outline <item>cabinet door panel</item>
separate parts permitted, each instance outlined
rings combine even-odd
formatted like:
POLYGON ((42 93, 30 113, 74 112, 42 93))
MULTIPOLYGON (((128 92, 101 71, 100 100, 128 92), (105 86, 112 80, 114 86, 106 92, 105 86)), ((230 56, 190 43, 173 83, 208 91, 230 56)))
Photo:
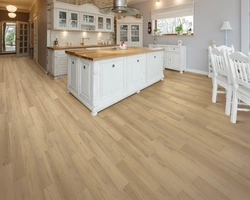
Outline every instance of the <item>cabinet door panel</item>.
POLYGON ((74 91, 77 93, 78 93, 78 76, 77 61, 76 62, 77 58, 73 58, 75 59, 70 59, 68 73, 68 87, 69 87, 74 91))
POLYGON ((68 20, 68 14, 66 10, 57 10, 57 18, 58 16, 57 20, 58 18, 57 25, 58 27, 56 28, 67 28, 68 24, 67 22, 68 20))
POLYGON ((163 73, 162 63, 163 61, 161 52, 154 52, 152 53, 148 53, 147 62, 147 77, 148 81, 150 79, 155 79, 153 78, 157 77, 163 73))
POLYGON ((173 52, 169 53, 171 54, 171 59, 172 63, 171 61, 172 67, 172 68, 176 69, 180 69, 181 68, 180 63, 181 56, 180 55, 178 52, 173 52))
POLYGON ((145 83, 146 79, 146 55, 138 55, 136 56, 132 56, 128 58, 128 67, 127 65, 128 71, 128 88, 135 88, 145 83))
POLYGON ((80 96, 81 96, 89 100, 90 98, 90 67, 88 63, 81 62, 80 65, 80 96))
POLYGON ((107 98, 111 98, 118 95, 124 91, 125 85, 125 62, 123 58, 122 59, 101 63, 100 68, 101 66, 101 72, 100 77, 101 99, 107 98))

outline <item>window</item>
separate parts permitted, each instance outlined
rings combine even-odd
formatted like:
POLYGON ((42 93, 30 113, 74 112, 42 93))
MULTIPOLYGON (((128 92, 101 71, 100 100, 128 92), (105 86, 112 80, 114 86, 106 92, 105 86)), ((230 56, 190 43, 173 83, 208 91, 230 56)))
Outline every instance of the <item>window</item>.
POLYGON ((194 3, 188 3, 186 4, 181 4, 181 5, 164 8, 151 11, 151 16, 153 27, 154 33, 152 33, 156 35, 183 34, 188 34, 190 35, 194 33, 193 20, 194 7, 194 3))

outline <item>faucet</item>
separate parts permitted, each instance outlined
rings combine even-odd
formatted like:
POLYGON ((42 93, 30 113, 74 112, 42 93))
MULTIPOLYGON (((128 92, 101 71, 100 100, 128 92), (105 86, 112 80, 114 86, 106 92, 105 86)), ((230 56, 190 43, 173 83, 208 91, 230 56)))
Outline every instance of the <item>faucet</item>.
POLYGON ((82 43, 80 43, 83 47, 84 44, 84 39, 91 39, 89 37, 85 38, 83 36, 82 41, 82 43))

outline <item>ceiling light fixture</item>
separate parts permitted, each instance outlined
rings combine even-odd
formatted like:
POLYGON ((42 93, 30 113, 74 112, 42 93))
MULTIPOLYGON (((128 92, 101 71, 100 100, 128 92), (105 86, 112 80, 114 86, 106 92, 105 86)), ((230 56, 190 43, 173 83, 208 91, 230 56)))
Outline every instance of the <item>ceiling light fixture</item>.
POLYGON ((17 7, 12 5, 7 5, 6 8, 10 13, 12 13, 16 11, 17 9, 17 7))
POLYGON ((105 14, 111 14, 119 16, 136 15, 140 13, 138 9, 134 8, 128 7, 127 6, 126 0, 114 0, 113 3, 113 7, 108 7, 102 8, 98 11, 100 11, 100 13, 105 14))
POLYGON ((156 5, 160 5, 160 0, 156 0, 156 5))
POLYGON ((8 13, 8 16, 11 18, 15 18, 16 16, 16 14, 14 13, 8 13))

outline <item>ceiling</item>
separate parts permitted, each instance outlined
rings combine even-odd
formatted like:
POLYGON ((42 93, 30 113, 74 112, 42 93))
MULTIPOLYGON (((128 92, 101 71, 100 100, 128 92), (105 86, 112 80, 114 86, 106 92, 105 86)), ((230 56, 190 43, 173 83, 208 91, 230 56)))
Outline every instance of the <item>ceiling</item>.
MULTIPOLYGON (((8 5, 15 5, 17 7, 17 11, 22 12, 29 12, 30 9, 36 1, 37 0, 1 0, 0 10, 1 9, 6 9, 5 7, 8 5)), ((130 5, 131 5, 141 2, 145 1, 147 0, 127 0, 127 4, 130 5)), ((75 2, 75 0, 58 0, 61 2, 67 2, 65 3, 71 2, 75 2)), ((114 1, 112 0, 106 0, 112 2, 114 1)))

